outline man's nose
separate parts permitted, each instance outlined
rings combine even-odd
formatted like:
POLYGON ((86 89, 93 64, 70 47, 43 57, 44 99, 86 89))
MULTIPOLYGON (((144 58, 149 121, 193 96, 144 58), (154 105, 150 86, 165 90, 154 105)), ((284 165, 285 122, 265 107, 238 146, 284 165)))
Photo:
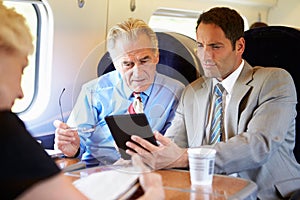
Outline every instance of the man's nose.
POLYGON ((212 51, 210 47, 205 46, 203 49, 203 56, 204 60, 211 59, 212 57, 212 51))
POLYGON ((141 64, 135 63, 132 69, 134 74, 137 75, 141 73, 142 69, 142 68, 141 64))

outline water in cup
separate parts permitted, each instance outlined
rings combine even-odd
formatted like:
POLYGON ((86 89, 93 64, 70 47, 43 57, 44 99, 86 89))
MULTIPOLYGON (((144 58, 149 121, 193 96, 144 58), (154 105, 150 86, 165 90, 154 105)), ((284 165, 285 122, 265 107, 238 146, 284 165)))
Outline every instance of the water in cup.
POLYGON ((188 151, 189 163, 190 173, 190 177, 192 185, 209 185, 213 182, 212 181, 214 170, 214 166, 216 150, 215 150, 211 148, 206 148, 202 147, 204 148, 189 148, 188 151))

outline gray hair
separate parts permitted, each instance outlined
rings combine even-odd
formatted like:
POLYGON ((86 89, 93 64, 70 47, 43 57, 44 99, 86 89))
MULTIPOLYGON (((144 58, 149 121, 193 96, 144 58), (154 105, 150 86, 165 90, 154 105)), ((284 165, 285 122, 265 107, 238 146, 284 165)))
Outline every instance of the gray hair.
POLYGON ((158 41, 157 37, 155 33, 143 20, 139 19, 129 18, 129 19, 112 27, 109 32, 107 38, 107 47, 108 51, 113 59, 118 55, 115 55, 116 49, 115 49, 117 41, 119 40, 123 40, 121 41, 128 42, 135 41, 136 38, 141 34, 146 34, 149 38, 151 42, 152 47, 148 47, 153 49, 154 53, 158 53, 158 41))

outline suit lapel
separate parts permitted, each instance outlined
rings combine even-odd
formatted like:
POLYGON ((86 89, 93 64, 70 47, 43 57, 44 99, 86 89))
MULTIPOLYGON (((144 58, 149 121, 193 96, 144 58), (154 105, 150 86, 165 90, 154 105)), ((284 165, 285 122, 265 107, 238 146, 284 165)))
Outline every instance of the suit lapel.
POLYGON ((211 91, 212 79, 210 79, 203 77, 204 79, 201 85, 200 83, 199 86, 201 88, 194 90, 197 91, 196 96, 196 100, 194 105, 193 110, 198 112, 193 112, 193 116, 194 132, 194 137, 195 139, 191 141, 189 142, 194 146, 198 146, 202 144, 203 144, 203 139, 205 139, 206 130, 208 122, 208 118, 207 118, 209 110, 210 100, 211 91), (193 145, 193 141, 196 143, 194 144, 193 145), (200 144, 198 143, 201 142, 200 144))
POLYGON ((238 122, 240 113, 239 109, 241 101, 247 93, 251 87, 247 84, 253 79, 253 70, 251 66, 245 61, 245 63, 241 72, 235 84, 234 85, 232 94, 227 110, 227 118, 226 123, 225 130, 229 138, 233 137, 233 136, 238 134, 238 122))

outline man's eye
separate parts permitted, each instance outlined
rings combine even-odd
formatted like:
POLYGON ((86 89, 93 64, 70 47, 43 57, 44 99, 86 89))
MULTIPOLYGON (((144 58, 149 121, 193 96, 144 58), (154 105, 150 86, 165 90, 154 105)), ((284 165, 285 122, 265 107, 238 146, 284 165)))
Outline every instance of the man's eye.
POLYGON ((213 50, 214 49, 218 49, 222 47, 219 45, 212 45, 213 50))
POLYGON ((148 58, 146 59, 144 59, 140 60, 141 65, 142 64, 146 64, 151 60, 148 58))
POLYGON ((203 44, 197 43, 197 47, 199 48, 203 48, 203 44))
POLYGON ((131 62, 124 62, 121 64, 125 67, 130 67, 134 64, 131 62))

